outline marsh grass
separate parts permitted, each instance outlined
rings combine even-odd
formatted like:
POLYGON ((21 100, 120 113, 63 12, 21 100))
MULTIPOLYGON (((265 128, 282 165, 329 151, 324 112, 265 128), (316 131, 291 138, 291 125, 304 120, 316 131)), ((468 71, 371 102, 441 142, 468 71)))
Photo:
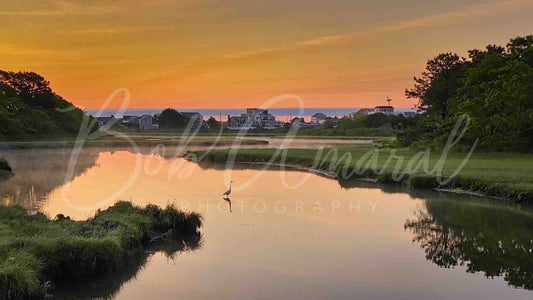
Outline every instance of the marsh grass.
MULTIPOLYGON (((318 160, 318 169, 336 172, 344 179, 371 178, 381 183, 396 183, 405 185, 412 188, 447 188, 454 189, 458 188, 487 195, 505 198, 515 202, 533 202, 533 158, 532 154, 506 153, 474 153, 467 162, 462 170, 447 185, 440 185, 435 175, 423 173, 421 169, 417 170, 410 169, 409 162, 418 152, 407 149, 394 149, 396 150, 356 147, 358 148, 338 148, 336 155, 325 155, 331 150, 326 148, 318 160), (350 172, 367 152, 372 152, 376 155, 375 164, 364 163, 360 165, 359 172, 350 172), (395 169, 406 175, 398 179, 392 176, 395 169), (352 159, 348 162, 342 157, 348 153, 352 159), (344 178, 342 174, 349 174, 348 178, 344 178), (402 162, 396 158, 401 156, 402 162)), ((285 163, 298 164, 309 167, 313 166, 319 149, 288 149, 285 163)), ((240 149, 237 153, 235 161, 240 162, 269 162, 277 149, 240 149)), ((467 153, 449 153, 445 160, 442 171, 443 178, 449 176, 461 165, 467 153)), ((230 150, 212 150, 206 157, 207 160, 219 163, 226 163, 230 150)), ((439 160, 441 153, 433 152, 427 161, 429 169, 432 170, 439 160)), ((273 161, 277 163, 281 162, 281 155, 273 161)), ((201 151, 197 151, 193 154, 200 155, 201 151)))
POLYGON ((51 220, 41 213, 29 214, 20 206, 0 206, 0 299, 43 298, 51 286, 56 282, 73 281, 112 273, 126 267, 142 263, 146 257, 145 252, 152 244, 159 243, 177 244, 169 247, 173 249, 184 249, 188 247, 179 238, 190 235, 199 235, 198 230, 202 224, 201 215, 194 213, 184 213, 171 206, 162 209, 153 205, 142 208, 134 206, 128 202, 119 202, 105 210, 96 212, 95 216, 85 221, 73 221, 61 215, 51 220))
MULTIPOLYGON (((236 136, 224 136, 218 139, 216 136, 196 136, 192 137, 176 135, 137 135, 133 134, 128 137, 139 147, 154 147, 158 145, 163 145, 167 147, 179 146, 182 141, 189 139, 186 145, 193 146, 209 146, 213 145, 222 146, 228 146, 234 144, 236 136)), ((75 144, 77 139, 69 138, 63 139, 30 140, 12 141, 0 141, 0 149, 29 149, 42 148, 46 149, 63 148, 72 148, 75 144)), ((90 139, 85 141, 84 147, 131 147, 130 141, 112 136, 106 136, 95 139, 90 139)), ((241 145, 261 145, 268 144, 268 141, 257 139, 244 139, 240 141, 241 145)))

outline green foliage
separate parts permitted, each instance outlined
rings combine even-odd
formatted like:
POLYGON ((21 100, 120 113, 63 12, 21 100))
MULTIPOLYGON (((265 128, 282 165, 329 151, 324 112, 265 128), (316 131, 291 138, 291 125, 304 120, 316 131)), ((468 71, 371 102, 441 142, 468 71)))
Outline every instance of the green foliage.
POLYGON ((189 122, 189 118, 188 118, 177 111, 173 109, 169 108, 168 108, 164 110, 163 110, 159 116, 159 125, 161 129, 176 129, 185 128, 189 122))
POLYGON ((73 136, 77 134, 80 128, 85 113, 57 95, 50 89, 49 84, 43 77, 35 73, 29 72, 6 72, 0 70, 0 138, 20 138, 46 135, 69 136, 73 136))
POLYGON ((411 122, 412 118, 406 118, 402 115, 393 115, 387 116, 377 112, 376 114, 364 115, 355 114, 351 117, 344 117, 338 120, 337 127, 334 127, 332 122, 326 122, 322 128, 316 129, 300 129, 298 132, 299 135, 319 136, 368 136, 381 137, 394 136, 395 130, 399 129, 403 129, 411 122))
POLYGON ((220 129, 221 123, 214 118, 215 117, 210 117, 207 122, 207 125, 210 130, 214 131, 218 131, 220 129))
POLYGON ((12 169, 7 161, 8 160, 6 160, 2 158, 0 158, 0 171, 3 171, 12 172, 12 169))
POLYGON ((530 290, 533 289, 533 237, 531 229, 533 225, 533 219, 531 214, 515 208, 496 205, 487 201, 470 201, 463 199, 454 199, 448 196, 439 198, 435 197, 424 202, 424 207, 417 212, 415 218, 406 222, 404 227, 414 233, 413 241, 418 242, 425 252, 427 260, 443 268, 451 268, 464 265, 468 273, 482 272, 487 277, 501 276, 509 285, 530 290))
POLYGON ((408 98, 417 98, 419 102, 418 108, 427 112, 415 118, 415 123, 398 132, 397 136, 401 146, 431 146, 438 148, 443 145, 459 117, 466 113, 471 119, 470 127, 461 142, 465 147, 472 144, 479 138, 478 148, 494 151, 530 151, 533 145, 533 35, 513 39, 504 47, 490 45, 484 50, 470 50, 468 59, 459 58, 456 54, 446 53, 438 56, 428 62, 427 67, 421 78, 415 78, 415 88, 405 91, 408 98))
MULTIPOLYGON (((285 163, 302 165, 307 167, 316 166, 319 170, 337 172, 342 179, 373 178, 382 183, 404 183, 413 188, 433 188, 440 187, 436 178, 431 172, 441 158, 439 153, 432 153, 427 159, 427 166, 429 174, 422 173, 423 169, 413 167, 426 162, 418 155, 422 152, 417 152, 410 149, 376 149, 365 147, 357 148, 342 148, 336 149, 337 155, 326 155, 334 149, 326 149, 317 159, 318 149, 288 149, 285 163), (370 153, 375 159, 375 166, 367 166, 368 160, 360 160, 370 153), (360 163, 357 174, 353 169, 360 163), (404 172, 406 176, 398 176, 404 172), (409 162, 415 162, 410 167, 409 162), (346 161, 346 157, 352 158, 346 161), (397 173, 396 177, 391 175, 397 173), (316 159, 319 163, 315 164, 316 159)), ((514 202, 533 203, 533 161, 529 154, 490 154, 474 153, 457 176, 443 188, 459 188, 488 195, 509 199, 514 202)), ((240 149, 235 157, 237 162, 269 162, 277 149, 240 149)), ((456 171, 462 163, 466 155, 459 152, 447 154, 442 171, 442 178, 445 179, 456 171)), ((208 152, 205 159, 223 164, 227 161, 229 150, 219 149, 208 152)), ((281 156, 277 156, 275 162, 281 162, 281 156)), ((199 157, 202 152, 192 152, 199 157)))
POLYGON ((193 246, 198 244, 200 235, 197 231, 202 225, 201 217, 195 213, 184 213, 171 206, 164 209, 151 205, 145 208, 137 207, 128 202, 119 202, 105 211, 98 211, 94 217, 84 222, 73 221, 61 215, 52 221, 42 214, 29 215, 23 208, 16 206, 0 206, 0 279, 0 299, 18 299, 42 297, 47 290, 48 282, 61 282, 103 275, 140 262, 144 256, 144 249, 156 240, 175 241, 177 237, 192 235, 197 237, 193 246))

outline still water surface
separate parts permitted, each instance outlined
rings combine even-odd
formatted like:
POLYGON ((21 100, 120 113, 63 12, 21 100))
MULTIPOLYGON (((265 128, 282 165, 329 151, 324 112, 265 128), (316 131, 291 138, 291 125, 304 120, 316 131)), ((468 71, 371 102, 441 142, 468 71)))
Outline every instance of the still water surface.
POLYGON ((63 298, 109 297, 115 299, 201 299, 212 298, 269 299, 273 298, 306 299, 457 299, 462 298, 483 299, 532 299, 533 291, 533 212, 496 204, 489 200, 429 191, 411 191, 359 182, 341 184, 335 180, 304 172, 272 170, 261 172, 241 166, 229 170, 207 165, 197 165, 182 159, 169 160, 154 155, 98 149, 82 150, 71 180, 64 181, 70 152, 66 150, 10 151, 0 153, 10 161, 16 175, 0 184, 0 195, 5 203, 20 203, 31 209, 43 211, 52 217, 59 213, 81 220, 93 215, 97 208, 105 208, 118 199, 129 200, 139 205, 176 203, 182 209, 200 212, 204 218, 201 247, 170 257, 160 252, 154 253, 143 267, 74 287, 59 287, 56 296, 63 298), (230 206, 220 195, 227 189, 229 179, 234 180, 230 206), (128 186, 121 191, 132 174, 137 174, 128 186))

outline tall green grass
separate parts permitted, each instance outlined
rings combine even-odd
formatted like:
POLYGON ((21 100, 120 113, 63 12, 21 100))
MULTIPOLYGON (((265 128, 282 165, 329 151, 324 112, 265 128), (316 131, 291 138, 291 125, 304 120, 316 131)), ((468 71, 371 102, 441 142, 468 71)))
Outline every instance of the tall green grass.
MULTIPOLYGON (((128 202, 119 202, 105 210, 96 212, 95 216, 85 221, 73 221, 60 215, 54 221, 39 213, 30 215, 20 206, 0 206, 0 299, 31 299, 44 297, 53 283, 83 279, 116 272, 125 267, 141 263, 145 257, 145 250, 154 243, 166 242, 170 244, 179 243, 180 238, 190 235, 199 235, 198 231, 202 224, 201 215, 194 213, 184 213, 171 206, 162 209, 153 205, 142 208, 135 206, 128 202)), ((186 247, 182 243, 181 248, 186 247)))
MULTIPOLYGON (((286 153, 285 163, 297 164, 337 173, 344 179, 357 178, 373 178, 382 183, 398 183, 414 188, 458 188, 487 195, 505 198, 515 202, 526 202, 533 203, 533 154, 503 153, 474 153, 467 161, 462 170, 446 185, 440 185, 435 174, 426 174, 422 168, 412 171, 413 163, 410 167, 409 162, 420 153, 409 149, 380 149, 359 147, 357 148, 340 148, 330 153, 330 149, 324 149, 321 156, 318 149, 289 149, 286 153), (357 164, 368 158, 368 152, 376 156, 375 163, 369 164, 357 164), (406 174, 400 178, 392 177, 396 170, 406 174), (351 172, 357 165, 359 172, 351 172), (349 178, 341 176, 347 173, 349 178), (350 160, 345 159, 349 156, 350 160)), ((235 162, 266 162, 270 161, 277 149, 241 149, 236 153, 235 162)), ((467 153, 450 153, 444 161, 442 172, 444 178, 452 175, 465 159, 467 153)), ((223 163, 227 161, 229 150, 212 150, 205 158, 209 161, 223 163)), ((432 170, 438 162, 442 153, 432 152, 427 161, 428 169, 432 170)), ((272 161, 277 163, 282 162, 282 157, 278 156, 272 161)), ((202 154, 197 151, 196 156, 202 154)))

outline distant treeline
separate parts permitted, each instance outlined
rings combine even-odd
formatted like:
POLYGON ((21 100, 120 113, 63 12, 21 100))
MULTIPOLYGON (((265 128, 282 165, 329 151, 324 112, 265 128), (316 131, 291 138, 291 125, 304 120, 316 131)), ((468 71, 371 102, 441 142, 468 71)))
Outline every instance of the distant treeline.
POLYGON ((85 112, 70 103, 52 91, 47 80, 38 74, 31 72, 8 72, 0 70, 0 138, 47 136, 75 136, 79 130, 85 112))
POLYGON ((413 118, 400 115, 386 115, 381 113, 367 114, 363 113, 367 109, 363 109, 356 113, 341 118, 335 123, 331 121, 327 121, 318 129, 300 129, 298 133, 302 135, 331 136, 380 136, 378 137, 394 136, 396 130, 402 130, 408 126, 413 122, 413 118))
MULTIPOLYGON (((172 108, 166 108, 161 113, 155 114, 154 119, 158 121, 160 129, 168 129, 172 130, 179 129, 177 130, 184 129, 188 126, 191 121, 191 117, 185 115, 172 108)), ((206 131, 213 130, 217 131, 220 129, 221 123, 214 118, 215 117, 210 117, 206 123, 204 128, 203 124, 201 119, 197 119, 193 120, 193 123, 198 123, 198 127, 202 127, 202 131, 206 131)), ((192 118, 201 118, 197 115, 192 118)))
POLYGON ((470 146, 478 139, 478 148, 491 151, 531 151, 533 144, 533 35, 511 39, 507 46, 488 45, 485 50, 468 50, 468 59, 453 53, 443 53, 428 61, 426 69, 419 77, 414 77, 414 87, 405 91, 407 98, 418 99, 418 109, 426 112, 415 117, 415 121, 404 130, 398 130, 397 135, 400 146, 442 147, 460 116, 466 114, 471 118, 470 127, 460 142, 464 149, 470 146))

